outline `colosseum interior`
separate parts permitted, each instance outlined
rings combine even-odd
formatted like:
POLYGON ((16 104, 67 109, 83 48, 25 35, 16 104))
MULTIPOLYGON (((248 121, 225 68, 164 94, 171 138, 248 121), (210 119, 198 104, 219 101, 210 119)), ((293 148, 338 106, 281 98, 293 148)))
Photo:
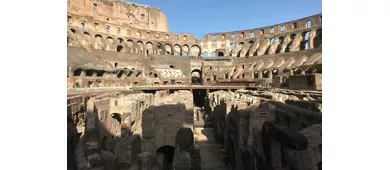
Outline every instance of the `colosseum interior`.
POLYGON ((121 1, 99 0, 68 0, 67 25, 67 158, 68 170, 202 170, 322 170, 322 14, 315 15, 265 27, 229 32, 210 33, 197 40, 191 33, 183 33, 169 32, 167 19, 162 11, 157 7, 121 1))

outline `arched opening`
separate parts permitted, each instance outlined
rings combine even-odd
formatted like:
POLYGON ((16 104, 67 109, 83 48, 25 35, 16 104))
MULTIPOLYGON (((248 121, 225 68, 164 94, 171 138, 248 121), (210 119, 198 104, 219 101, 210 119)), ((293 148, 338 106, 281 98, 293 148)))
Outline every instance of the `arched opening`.
POLYGON ((291 36, 290 34, 290 41, 287 46, 285 50, 285 52, 290 52, 290 49, 293 42, 295 38, 296 34, 292 34, 291 36))
POLYGON ((307 20, 306 24, 306 28, 311 28, 311 20, 307 20))
POLYGON ((180 56, 180 53, 179 52, 175 52, 175 56, 180 56))
POLYGON ((279 70, 278 69, 274 69, 272 72, 273 77, 274 76, 278 75, 279 70))
POLYGON ((191 83, 194 84, 201 84, 202 82, 201 83, 202 77, 202 72, 198 69, 196 69, 192 71, 191 74, 191 83))
POLYGON ((184 56, 188 56, 188 52, 184 52, 184 56))
POLYGON ((169 65, 170 68, 176 68, 172 65, 169 65))
POLYGON ((231 56, 233 51, 235 47, 235 43, 231 43, 230 46, 230 56, 231 56))
POLYGON ((166 55, 174 54, 172 52, 172 46, 170 44, 166 44, 165 47, 166 55))
POLYGON ((118 113, 113 113, 112 112, 111 117, 116 120, 120 123, 121 123, 121 115, 118 113))
POLYGON ((284 42, 284 38, 285 40, 284 36, 280 36, 279 39, 280 44, 278 46, 275 52, 276 54, 280 53, 281 50, 284 42))
POLYGON ((215 57, 216 56, 216 52, 214 50, 211 54, 212 57, 215 57))
POLYGON ((96 34, 95 37, 96 41, 102 41, 103 39, 103 38, 100 34, 96 34))
POLYGON ((239 50, 237 56, 237 57, 241 57, 241 51, 244 45, 244 42, 240 42, 238 45, 239 50))
POLYGON ((294 75, 300 75, 302 72, 302 70, 300 69, 295 69, 293 72, 294 75))
POLYGON ((114 39, 111 37, 107 37, 107 42, 112 43, 110 44, 114 43, 114 39))
POLYGON ((201 51, 201 48, 197 45, 193 45, 190 50, 190 55, 199 56, 201 51))
POLYGON ((310 33, 307 31, 306 31, 302 33, 302 36, 304 37, 304 41, 303 39, 300 45, 300 50, 305 50, 309 48, 309 37, 310 33))
POLYGON ((77 69, 75 70, 73 75, 76 76, 80 76, 83 70, 81 69, 77 69))
POLYGON ((92 70, 86 70, 86 74, 84 74, 88 77, 92 77, 94 73, 94 71, 92 70))
POLYGON ((156 72, 154 75, 154 78, 158 78, 158 76, 156 72))
POLYGON ((157 54, 162 55, 163 53, 163 48, 162 44, 158 43, 157 42, 156 48, 157 46, 157 54))
POLYGON ((180 45, 176 44, 177 45, 174 45, 175 56, 176 55, 180 56, 182 51, 182 49, 180 45))
POLYGON ((229 79, 228 72, 225 72, 225 79, 229 79))
POLYGON ((127 77, 131 77, 133 75, 133 71, 130 71, 127 75, 127 77))
POLYGON ((125 71, 121 71, 117 74, 117 78, 121 78, 124 72, 125 71))
POLYGON ((306 69, 305 72, 306 74, 310 74, 313 73, 314 69, 310 67, 306 69))
POLYGON ((259 74, 256 70, 256 72, 254 72, 254 78, 257 79, 259 78, 259 74))
POLYGON ((162 168, 161 166, 160 169, 167 170, 171 170, 172 168, 173 159, 175 150, 176 149, 172 146, 166 145, 161 147, 156 150, 156 158, 157 162, 160 162, 157 164, 161 164, 162 168))
POLYGON ((208 52, 204 51, 206 52, 203 52, 203 57, 208 57, 208 52))
POLYGON ((103 70, 99 70, 101 71, 97 71, 97 77, 103 77, 105 71, 103 70))
POLYGON ((116 51, 118 52, 122 52, 123 48, 124 47, 120 45, 118 46, 117 47, 116 51))
POLYGON ((117 38, 118 43, 122 43, 123 41, 123 39, 121 38, 117 38))
POLYGON ((262 77, 265 78, 269 78, 269 71, 265 70, 262 72, 262 77))
POLYGON ((84 32, 84 35, 89 36, 90 34, 88 32, 84 32))
POLYGON ((313 46, 314 44, 314 48, 322 48, 322 28, 318 29, 316 32, 316 37, 315 35, 313 46))
POLYGON ((140 77, 141 76, 141 72, 138 72, 136 75, 136 77, 140 77))
POLYGON ((224 53, 222 52, 218 52, 218 56, 224 56, 224 53))

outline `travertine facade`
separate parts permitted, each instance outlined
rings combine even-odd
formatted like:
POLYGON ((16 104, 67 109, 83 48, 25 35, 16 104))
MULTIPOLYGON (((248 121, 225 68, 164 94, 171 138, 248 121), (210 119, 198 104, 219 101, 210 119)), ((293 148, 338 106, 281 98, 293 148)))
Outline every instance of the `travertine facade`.
POLYGON ((232 169, 241 170, 270 169, 297 170, 321 169, 321 160, 322 70, 322 14, 265 27, 238 31, 207 34, 198 40, 190 33, 169 33, 167 17, 156 7, 117 0, 68 0, 67 37, 68 65, 67 69, 68 107, 68 169, 142 170, 167 169, 185 170, 190 169, 232 169), (209 136, 209 129, 214 129, 215 136, 209 136))

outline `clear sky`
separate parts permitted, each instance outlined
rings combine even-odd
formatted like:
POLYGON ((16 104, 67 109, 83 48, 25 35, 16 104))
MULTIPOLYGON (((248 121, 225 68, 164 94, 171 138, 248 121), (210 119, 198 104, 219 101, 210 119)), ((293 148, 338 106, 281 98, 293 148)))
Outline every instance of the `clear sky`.
POLYGON ((166 15, 170 32, 191 33, 198 39, 209 33, 225 32, 249 29, 272 25, 306 17, 312 15, 317 14, 322 12, 322 0, 126 0, 126 1, 138 3, 147 5, 156 6, 166 15))

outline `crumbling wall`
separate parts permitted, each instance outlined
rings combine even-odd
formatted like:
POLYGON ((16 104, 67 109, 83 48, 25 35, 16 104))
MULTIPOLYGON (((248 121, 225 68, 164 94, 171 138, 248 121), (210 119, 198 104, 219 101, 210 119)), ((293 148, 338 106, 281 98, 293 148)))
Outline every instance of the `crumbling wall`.
POLYGON ((278 169, 282 170, 295 169, 317 169, 317 164, 321 164, 321 128, 322 114, 319 109, 315 110, 314 102, 304 101, 299 101, 299 97, 292 95, 288 95, 276 92, 270 93, 247 91, 232 92, 218 91, 209 94, 209 105, 207 106, 213 120, 217 137, 223 145, 226 152, 226 157, 228 164, 237 170, 246 169, 278 169), (304 108, 310 105, 312 109, 304 108), (286 104, 287 103, 292 103, 292 105, 286 104))

